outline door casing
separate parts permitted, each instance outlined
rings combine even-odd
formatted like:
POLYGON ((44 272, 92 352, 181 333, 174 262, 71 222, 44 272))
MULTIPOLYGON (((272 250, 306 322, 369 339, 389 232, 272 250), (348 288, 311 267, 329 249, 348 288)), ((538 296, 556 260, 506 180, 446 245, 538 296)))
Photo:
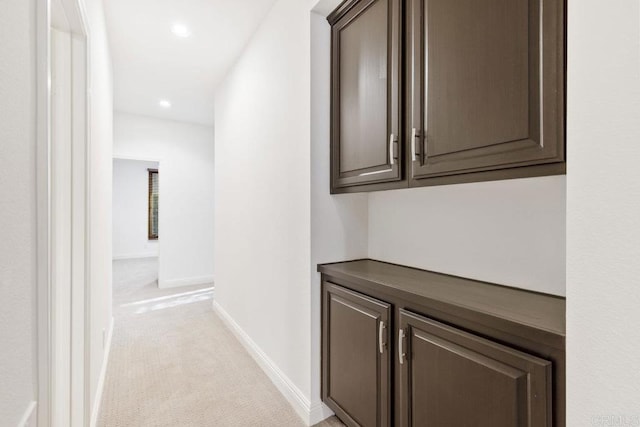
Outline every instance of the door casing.
POLYGON ((89 206, 89 164, 90 146, 89 123, 89 98, 90 94, 88 29, 83 0, 43 0, 37 2, 36 12, 37 16, 37 140, 36 147, 37 270, 37 425, 44 427, 71 426, 85 426, 90 424, 89 349, 89 299, 90 295, 89 276, 90 211, 89 206))

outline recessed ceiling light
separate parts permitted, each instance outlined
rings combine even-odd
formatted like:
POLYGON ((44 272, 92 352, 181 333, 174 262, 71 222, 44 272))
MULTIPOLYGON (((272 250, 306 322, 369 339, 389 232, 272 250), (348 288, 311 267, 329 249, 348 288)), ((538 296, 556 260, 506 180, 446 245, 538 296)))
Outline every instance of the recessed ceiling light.
POLYGON ((181 24, 174 24, 171 29, 172 33, 177 36, 182 38, 186 38, 190 36, 191 32, 185 25, 181 24))
POLYGON ((171 106, 171 102, 167 100, 160 100, 159 103, 160 106, 164 108, 170 108, 171 106))

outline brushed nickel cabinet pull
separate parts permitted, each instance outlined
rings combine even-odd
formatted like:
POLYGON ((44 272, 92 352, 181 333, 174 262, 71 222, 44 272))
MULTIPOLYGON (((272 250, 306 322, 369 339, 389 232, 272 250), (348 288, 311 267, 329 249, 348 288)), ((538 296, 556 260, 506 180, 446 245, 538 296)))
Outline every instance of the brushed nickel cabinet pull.
POLYGON ((412 127, 411 144, 412 160, 413 162, 417 161, 416 148, 416 139, 418 136, 417 129, 414 127, 413 129, 412 127))
POLYGON ((405 333, 403 329, 399 329, 398 340, 398 351, 399 361, 401 365, 404 364, 404 360, 405 354, 403 348, 403 340, 405 336, 405 333))
POLYGON ((394 136, 393 132, 390 136, 389 143, 389 155, 390 165, 394 165, 395 161, 394 156, 394 151, 393 147, 394 141, 394 136))
POLYGON ((382 353, 384 352, 385 342, 384 344, 383 337, 383 332, 385 328, 386 327, 384 322, 382 320, 379 324, 379 352, 382 353))

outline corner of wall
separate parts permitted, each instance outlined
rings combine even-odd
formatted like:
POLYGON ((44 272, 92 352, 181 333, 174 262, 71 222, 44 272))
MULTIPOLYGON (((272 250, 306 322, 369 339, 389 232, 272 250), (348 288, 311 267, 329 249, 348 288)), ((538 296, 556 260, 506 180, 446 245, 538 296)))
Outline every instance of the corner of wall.
POLYGON ((37 427, 37 402, 32 400, 28 405, 22 417, 18 423, 17 427, 37 427))
POLYGON ((299 389, 296 385, 260 347, 214 299, 213 308, 216 313, 269 378, 279 391, 286 399, 307 426, 311 426, 326 418, 324 415, 326 412, 324 405, 312 404, 303 391, 299 389))
POLYGON ((103 357, 100 368, 100 372, 97 383, 96 390, 90 413, 91 412, 90 427, 96 427, 101 406, 103 391, 111 348, 114 326, 114 319, 112 316, 106 335, 103 357))

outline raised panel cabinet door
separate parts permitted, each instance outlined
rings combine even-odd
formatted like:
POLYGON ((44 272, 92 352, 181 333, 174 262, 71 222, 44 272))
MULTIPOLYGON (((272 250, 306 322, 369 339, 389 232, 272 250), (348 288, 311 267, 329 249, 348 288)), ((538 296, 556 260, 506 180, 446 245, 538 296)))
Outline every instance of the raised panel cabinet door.
POLYGON ((451 426, 464 427, 550 427, 552 423, 551 398, 551 362, 530 355, 462 331, 401 309, 399 313, 398 360, 400 378, 399 405, 401 426, 430 427, 451 426))
POLYGON ((338 9, 340 18, 329 17, 332 27, 331 155, 331 184, 332 190, 356 185, 396 181, 401 179, 399 111, 401 51, 400 28, 402 16, 400 0, 351 0, 338 9))
POLYGON ((389 327, 390 305, 325 281, 323 285, 322 360, 322 369, 323 373, 322 390, 323 400, 339 417, 348 426, 378 427, 389 426, 390 406, 390 362, 388 341, 391 328, 389 327))
POLYGON ((408 161, 410 165, 411 185, 426 185, 419 179, 501 170, 493 179, 505 179, 518 168, 537 165, 545 174, 564 173, 565 149, 564 108, 565 65, 564 54, 565 0, 408 0, 406 25, 407 43, 407 131, 409 142, 408 161))

